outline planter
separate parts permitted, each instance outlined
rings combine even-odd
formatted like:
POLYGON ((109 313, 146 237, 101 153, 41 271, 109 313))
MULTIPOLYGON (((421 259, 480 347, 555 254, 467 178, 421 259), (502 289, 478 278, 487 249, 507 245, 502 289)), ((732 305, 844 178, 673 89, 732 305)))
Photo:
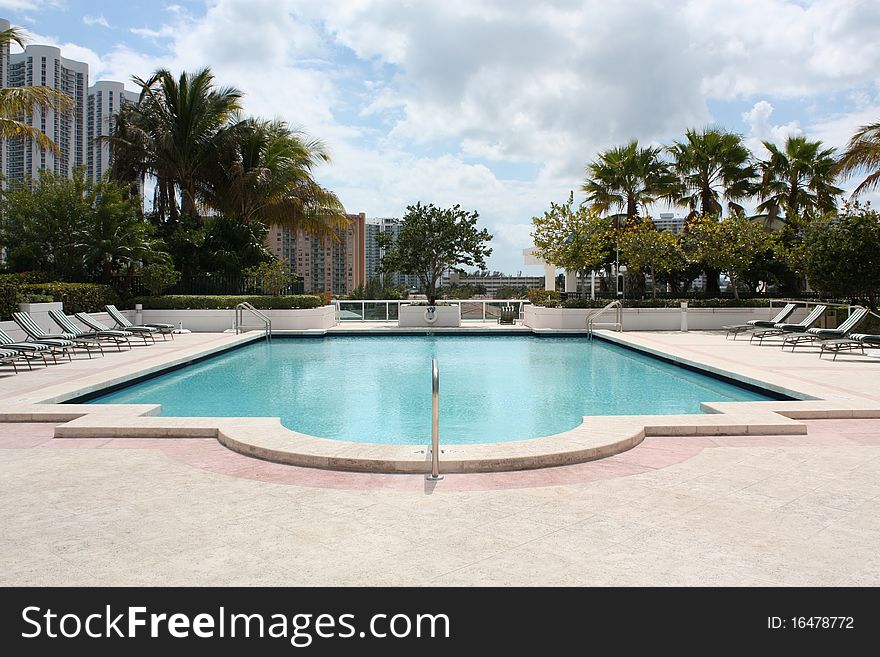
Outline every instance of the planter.
MULTIPOLYGON (((689 330, 718 330, 727 325, 741 324, 753 319, 768 319, 778 312, 778 307, 772 310, 768 307, 748 307, 744 308, 689 308, 687 314, 689 330)), ((527 305, 524 310, 523 324, 534 329, 542 329, 576 331, 586 331, 586 318, 598 309, 550 308, 527 305)), ((653 330, 678 331, 681 326, 680 308, 623 308, 623 331, 653 330)), ((599 322, 613 321, 613 311, 596 320, 599 322)), ((794 315, 796 322, 804 313, 794 315)))
MULTIPOLYGON (((221 332, 233 328, 235 317, 235 309, 150 310, 145 308, 141 313, 142 323, 166 323, 185 328, 197 333, 202 332, 221 332)), ((336 325, 336 308, 333 304, 310 309, 284 309, 260 310, 271 319, 273 331, 297 330, 325 330, 336 325)), ((260 330, 260 320, 246 313, 245 318, 248 330, 260 330)), ((126 311, 126 315, 134 321, 134 311, 126 311)))
POLYGON ((61 312, 63 309, 63 302, 48 302, 46 303, 19 303, 19 310, 22 312, 27 312, 32 315, 39 313, 46 314, 51 310, 61 312))
POLYGON ((400 306, 398 326, 403 327, 426 328, 448 328, 461 326, 461 310, 459 305, 441 306, 433 306, 433 312, 429 312, 429 307, 405 304, 400 306))

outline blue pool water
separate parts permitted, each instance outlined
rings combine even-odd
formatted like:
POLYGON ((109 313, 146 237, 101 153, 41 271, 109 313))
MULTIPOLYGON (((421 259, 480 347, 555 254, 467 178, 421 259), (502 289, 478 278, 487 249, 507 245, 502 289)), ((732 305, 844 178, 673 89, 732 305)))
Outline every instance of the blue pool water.
POLYGON ((363 442, 423 444, 430 439, 431 391, 431 358, 439 359, 441 394, 440 439, 447 443, 495 442, 540 437, 568 430, 580 424, 584 415, 678 414, 699 412, 700 402, 765 400, 770 397, 601 341, 576 338, 407 336, 403 337, 338 337, 322 339, 277 339, 270 344, 259 342, 93 399, 91 403, 160 403, 166 416, 246 416, 279 417, 286 427, 311 435, 363 442))

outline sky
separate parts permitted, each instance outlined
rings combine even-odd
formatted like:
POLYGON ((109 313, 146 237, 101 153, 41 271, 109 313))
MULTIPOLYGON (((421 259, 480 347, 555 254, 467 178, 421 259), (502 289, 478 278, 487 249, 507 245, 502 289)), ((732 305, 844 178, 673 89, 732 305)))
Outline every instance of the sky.
MULTIPOLYGON (((349 212, 365 212, 368 217, 400 216, 416 201, 479 211, 481 223, 494 235, 489 268, 511 273, 541 273, 522 264, 522 249, 531 246, 530 220, 574 189, 579 199, 587 165, 601 150, 637 138, 642 144, 669 144, 690 127, 719 126, 742 134, 757 157, 763 155, 762 139, 780 143, 789 135, 804 135, 840 149, 858 127, 880 119, 880 0, 618 0, 406 0, 191 0, 164 4, 160 1, 0 0, 0 15, 30 31, 33 42, 61 46, 64 56, 90 63, 90 80, 120 80, 136 91, 132 76, 145 77, 161 66, 177 73, 211 66, 219 84, 241 88, 248 114, 282 119, 327 143, 333 161, 315 172, 317 180, 337 193, 349 212)), ((851 190, 857 179, 842 183, 851 190)))

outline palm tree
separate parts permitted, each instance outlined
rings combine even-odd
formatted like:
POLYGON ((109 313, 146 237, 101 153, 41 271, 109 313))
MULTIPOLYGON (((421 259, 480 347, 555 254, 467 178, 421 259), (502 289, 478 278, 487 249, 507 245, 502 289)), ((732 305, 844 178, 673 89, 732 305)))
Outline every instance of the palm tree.
POLYGON ((207 204, 222 214, 237 218, 246 223, 259 222, 265 225, 279 224, 327 237, 336 237, 335 229, 347 224, 344 208, 336 195, 321 186, 314 180, 312 172, 315 167, 330 160, 326 146, 318 140, 309 140, 302 133, 291 130, 285 122, 245 118, 226 129, 216 143, 217 149, 211 172, 200 191, 207 204))
MULTIPOLYGON (((726 201, 730 212, 743 213, 744 209, 738 202, 752 194, 755 188, 753 180, 756 174, 749 151, 745 146, 740 135, 715 128, 706 128, 700 131, 692 129, 687 130, 684 142, 676 142, 666 149, 673 159, 671 167, 677 179, 666 196, 669 201, 689 208, 688 222, 701 216, 721 217, 723 211, 722 200, 726 201)), ((705 266, 707 296, 719 294, 719 270, 709 266, 705 266)))
POLYGON ((93 183, 85 177, 85 171, 81 167, 75 174, 74 182, 82 191, 84 207, 88 208, 88 215, 80 229, 76 231, 74 248, 82 257, 84 263, 94 273, 99 273, 105 283, 109 283, 113 274, 121 269, 131 274, 136 266, 147 261, 163 260, 168 257, 162 250, 163 243, 154 236, 154 227, 141 217, 134 199, 124 197, 122 188, 106 180, 93 183))
POLYGON ((688 207, 690 211, 689 219, 699 215, 708 216, 721 216, 723 209, 722 200, 727 202, 729 210, 743 212, 743 207, 737 203, 751 195, 754 190, 755 169, 751 162, 751 156, 740 135, 715 128, 706 128, 700 131, 689 129, 686 133, 684 142, 676 142, 666 150, 673 158, 671 167, 677 179, 666 197, 673 202, 688 207))
POLYGON ((161 217, 176 220, 180 212, 193 217, 198 217, 197 187, 207 170, 215 153, 215 140, 222 131, 228 127, 240 108, 241 91, 231 87, 215 88, 213 74, 206 68, 191 74, 184 72, 176 79, 167 69, 159 69, 147 80, 135 77, 134 81, 142 88, 139 103, 130 107, 121 116, 110 139, 114 154, 120 156, 120 164, 113 173, 115 178, 131 181, 132 176, 154 175, 157 181, 155 206, 161 217), (180 210, 177 204, 178 192, 180 196, 180 210))
MULTIPOLYGON (((56 144, 42 131, 24 122, 21 118, 33 112, 36 107, 42 110, 53 109, 60 112, 69 111, 73 108, 73 101, 65 94, 59 90, 43 86, 25 86, 23 87, 5 87, 0 90, 0 139, 30 139, 39 147, 57 153, 61 153, 56 144)), ((26 42, 26 36, 20 28, 13 27, 0 32, 0 49, 13 43, 23 47, 26 42)))
POLYGON ((627 145, 609 149, 599 154, 598 158, 587 166, 587 179, 581 189, 587 194, 587 200, 595 210, 605 214, 614 208, 626 213, 626 222, 632 222, 639 213, 640 207, 645 208, 667 192, 673 181, 668 165, 659 159, 660 147, 639 147, 637 140, 632 140, 627 145))
POLYGON ((834 171, 850 177, 855 174, 866 173, 867 177, 856 187, 851 196, 855 197, 880 187, 880 121, 862 127, 852 136, 834 171))
POLYGON ((757 208, 759 212, 766 213, 771 222, 784 211, 789 224, 797 224, 801 220, 806 220, 815 213, 830 213, 837 209, 837 198, 844 191, 835 185, 835 168, 834 148, 823 148, 821 141, 808 141, 804 136, 790 136, 782 149, 767 141, 762 143, 771 155, 759 163, 761 178, 759 196, 762 202, 757 208))

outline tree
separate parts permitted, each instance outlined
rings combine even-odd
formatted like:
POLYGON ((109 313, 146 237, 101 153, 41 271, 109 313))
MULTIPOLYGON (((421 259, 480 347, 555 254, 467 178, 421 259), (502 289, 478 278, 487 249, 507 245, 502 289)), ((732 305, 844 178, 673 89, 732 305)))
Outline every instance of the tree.
POLYGON ((347 298, 355 300, 399 300, 405 298, 406 294, 402 287, 386 286, 379 277, 373 277, 365 285, 357 286, 347 298))
POLYGON ((806 273, 811 286, 828 297, 850 298, 863 301, 876 311, 880 286, 880 213, 856 205, 846 207, 842 216, 828 218, 816 222, 808 229, 805 240, 804 256, 806 273))
POLYGON ((681 263, 679 240, 675 235, 667 231, 658 231, 649 219, 648 221, 632 225, 620 231, 618 241, 622 259, 627 263, 628 267, 636 272, 650 272, 652 280, 652 297, 656 299, 656 277, 657 271, 671 271, 677 269, 681 263))
POLYGON ((15 271, 44 271, 61 280, 86 281, 97 275, 107 282, 118 271, 145 261, 160 260, 165 257, 161 242, 155 239, 151 225, 140 216, 139 202, 127 197, 125 188, 105 180, 93 182, 80 167, 70 179, 45 171, 31 186, 23 182, 12 187, 3 197, 3 217, 0 223, 0 243, 6 247, 10 268, 15 271))
POLYGON ((248 279, 252 286, 259 288, 261 294, 277 296, 281 294, 285 287, 295 282, 295 275, 291 274, 287 263, 275 259, 269 262, 264 262, 243 271, 244 276, 248 279))
POLYGON ((704 217, 692 222, 688 237, 693 249, 693 257, 698 261, 728 274, 735 298, 739 299, 737 283, 746 273, 756 255, 763 253, 774 246, 774 237, 758 223, 751 221, 739 212, 721 220, 714 217, 704 217))
POLYGON ((835 212, 837 208, 837 199, 844 191, 834 184, 836 176, 835 169, 834 148, 822 148, 822 141, 808 141, 804 136, 790 136, 782 149, 767 141, 762 143, 771 155, 757 164, 761 175, 758 211, 769 215, 771 221, 784 212, 789 232, 800 233, 815 214, 835 212))
POLYGON ((845 150, 839 160, 834 172, 849 176, 860 174, 866 174, 866 178, 854 189, 852 196, 857 197, 866 192, 877 189, 880 185, 880 122, 876 122, 861 127, 851 138, 845 150))
MULTIPOLYGON (((577 271, 582 282, 589 272, 600 268, 611 259, 613 244, 611 240, 611 220, 600 216, 597 210, 580 205, 574 209, 574 196, 572 191, 564 204, 551 203, 551 208, 540 217, 532 217, 533 231, 532 236, 539 256, 546 262, 570 271, 577 271)), ((584 288, 581 295, 587 294, 584 288)))
POLYGON ((310 140, 301 132, 291 130, 286 123, 252 118, 240 121, 220 134, 215 145, 216 153, 201 189, 205 202, 217 211, 246 223, 260 222, 267 226, 276 224, 295 229, 300 228, 312 234, 337 239, 336 229, 347 225, 344 207, 335 194, 320 186, 313 178, 314 167, 331 160, 326 147, 320 140, 310 140))
MULTIPOLYGON (((44 86, 0 87, 0 139, 24 139, 32 141, 40 148, 60 153, 59 148, 46 133, 36 127, 29 125, 18 118, 32 113, 37 108, 43 111, 50 109, 60 112, 70 112, 73 108, 73 100, 61 91, 44 86)), ((0 32, 0 50, 7 48, 12 42, 24 47, 26 40, 25 33, 19 28, 13 27, 0 32)))
MULTIPOLYGON (((275 260, 265 244, 266 228, 262 223, 244 223, 237 219, 221 215, 206 219, 202 232, 196 227, 190 227, 184 232, 178 228, 173 231, 174 235, 184 237, 188 235, 194 239, 203 236, 196 254, 198 267, 205 271, 220 273, 229 278, 241 277, 243 270, 275 260)), ((178 248, 189 249, 197 246, 185 241, 175 243, 178 248)))
POLYGON ((173 286, 180 280, 181 273, 168 263, 163 262, 150 264, 142 268, 141 273, 141 280, 144 286, 153 296, 160 296, 164 291, 173 286))
POLYGON ((528 297, 529 290, 525 286, 503 285, 497 289, 494 295, 496 299, 524 299, 528 297))
MULTIPOLYGON (((689 208, 688 220, 709 216, 720 217, 723 212, 722 200, 726 201, 730 212, 744 212, 743 207, 738 203, 752 194, 755 188, 753 180, 756 174, 749 151, 745 146, 740 135, 715 128, 706 128, 700 131, 692 129, 686 130, 685 141, 676 143, 666 149, 672 158, 671 168, 677 180, 669 189, 667 197, 670 201, 689 208)), ((707 284, 706 292, 711 295, 719 294, 718 271, 710 267, 706 270, 707 284)))
POLYGON ((191 74, 183 71, 177 79, 166 69, 157 70, 149 79, 133 78, 141 88, 139 103, 126 106, 119 113, 114 130, 108 140, 114 157, 114 166, 111 175, 120 182, 130 183, 152 174, 156 179, 154 206, 162 221, 170 219, 177 222, 180 212, 194 218, 198 217, 198 187, 215 155, 219 136, 232 125, 240 106, 241 92, 233 87, 216 88, 211 70, 206 68, 191 74))
POLYGON ((658 158, 662 148, 656 147, 640 147, 635 139, 624 146, 612 148, 599 154, 598 158, 587 166, 587 179, 582 189, 586 194, 586 201, 599 213, 607 213, 614 209, 626 213, 627 222, 633 221, 639 213, 640 207, 645 209, 658 198, 668 193, 674 179, 669 169, 669 165, 658 158))
POLYGON ((476 211, 466 212, 457 204, 448 209, 436 207, 432 204, 424 206, 419 203, 407 207, 407 211, 402 220, 400 233, 396 240, 391 233, 380 234, 377 239, 386 252, 381 263, 381 270, 385 273, 399 272, 418 276, 431 305, 437 300, 437 287, 443 272, 450 268, 465 265, 485 270, 485 259, 493 251, 485 245, 493 238, 486 229, 478 230, 476 226, 479 215, 476 211))
POLYGON ((713 128, 707 128, 701 131, 687 129, 685 141, 676 143, 666 149, 673 159, 671 167, 677 179, 668 192, 669 199, 690 209, 690 218, 700 216, 721 216, 723 208, 720 200, 725 200, 731 212, 742 212, 743 208, 737 202, 750 196, 754 190, 753 180, 756 174, 748 149, 744 145, 740 135, 713 128))

